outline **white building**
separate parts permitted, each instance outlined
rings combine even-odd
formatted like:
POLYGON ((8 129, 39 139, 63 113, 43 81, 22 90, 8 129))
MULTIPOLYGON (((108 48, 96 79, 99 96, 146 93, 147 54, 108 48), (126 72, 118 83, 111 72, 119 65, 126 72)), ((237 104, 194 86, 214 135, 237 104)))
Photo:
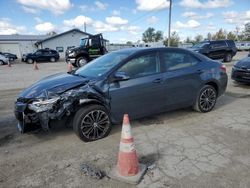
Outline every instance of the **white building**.
POLYGON ((16 54, 19 59, 22 55, 23 54, 33 52, 37 49, 37 46, 35 45, 37 41, 44 39, 49 36, 43 35, 0 35, 0 52, 7 52, 11 53, 16 54))
POLYGON ((57 50, 59 53, 61 58, 65 58, 65 52, 67 48, 75 46, 79 46, 80 42, 80 39, 83 38, 90 36, 91 34, 82 31, 78 29, 73 29, 53 36, 43 35, 0 35, 0 52, 7 52, 11 53, 16 54, 18 58, 22 58, 22 54, 34 52, 38 49, 48 48, 57 50))
POLYGON ((80 46, 80 40, 89 36, 91 36, 91 34, 84 32, 78 29, 73 29, 68 31, 67 31, 41 40, 36 43, 37 47, 40 49, 48 48, 57 50, 59 53, 61 58, 64 58, 65 56, 65 52, 68 48, 80 46))

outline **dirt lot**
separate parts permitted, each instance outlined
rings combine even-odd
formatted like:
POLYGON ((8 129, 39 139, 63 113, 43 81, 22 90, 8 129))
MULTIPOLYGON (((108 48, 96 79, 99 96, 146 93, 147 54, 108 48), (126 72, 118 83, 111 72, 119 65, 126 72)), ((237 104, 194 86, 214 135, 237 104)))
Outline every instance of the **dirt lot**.
MULTIPOLYGON (((211 112, 205 114, 197 113, 189 109, 185 109, 158 115, 132 122, 133 132, 135 139, 137 151, 140 157, 140 161, 149 165, 154 164, 154 168, 149 170, 138 187, 240 187, 245 188, 250 187, 250 112, 250 85, 238 84, 229 79, 229 83, 226 94, 219 99, 215 109, 211 112)), ((34 72, 31 65, 16 63, 10 68, 6 66, 0 66, 0 183, 0 187, 133 187, 133 186, 115 181, 106 177, 101 180, 96 180, 82 174, 79 169, 82 163, 90 164, 102 170, 107 171, 115 164, 119 145, 121 126, 113 127, 111 134, 107 138, 91 143, 85 143, 76 137, 72 130, 59 125, 47 133, 43 132, 22 135, 17 132, 15 119, 13 115, 13 103, 18 93, 23 89, 44 76, 59 72, 66 72, 67 68, 64 62, 38 64, 40 69, 34 72)), ((246 52, 240 52, 234 59, 236 60, 246 56, 246 52)), ((229 76, 234 62, 226 64, 229 76)))

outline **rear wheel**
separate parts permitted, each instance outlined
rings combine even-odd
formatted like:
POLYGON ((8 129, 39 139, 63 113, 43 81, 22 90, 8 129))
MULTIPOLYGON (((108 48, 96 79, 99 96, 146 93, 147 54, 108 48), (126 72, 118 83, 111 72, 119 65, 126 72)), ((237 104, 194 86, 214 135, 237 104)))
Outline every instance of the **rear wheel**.
POLYGON ((57 60, 53 57, 51 57, 50 60, 50 62, 55 62, 57 60))
POLYGON ((31 64, 35 61, 34 60, 29 58, 28 60, 27 58, 27 63, 30 64, 31 64))
POLYGON ((107 111, 103 106, 99 105, 90 105, 82 108, 78 110, 74 117, 73 122, 73 129, 80 139, 86 142, 93 141, 106 137, 110 132, 111 130, 111 124, 109 115, 107 111))
POLYGON ((81 67, 87 64, 88 62, 87 58, 83 57, 79 57, 77 60, 77 66, 80 67, 81 67))
POLYGON ((0 65, 4 65, 4 63, 1 59, 0 61, 0 65))
POLYGON ((224 62, 231 62, 232 58, 232 54, 231 53, 227 53, 226 55, 225 53, 224 62))
POLYGON ((217 92, 213 86, 209 85, 205 85, 199 92, 198 97, 197 97, 195 105, 193 107, 196 111, 205 113, 211 111, 214 107, 216 103, 217 97, 217 92))

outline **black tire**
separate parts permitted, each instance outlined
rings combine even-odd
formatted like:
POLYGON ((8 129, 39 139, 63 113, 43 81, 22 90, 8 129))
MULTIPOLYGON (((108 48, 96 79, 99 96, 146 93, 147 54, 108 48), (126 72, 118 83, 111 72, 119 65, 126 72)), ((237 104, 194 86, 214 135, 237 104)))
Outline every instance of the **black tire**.
POLYGON ((232 54, 230 53, 226 53, 223 60, 225 62, 231 62, 232 60, 232 54))
POLYGON ((92 105, 85 106, 79 109, 76 113, 73 120, 73 127, 74 131, 79 138, 85 142, 94 141, 105 137, 110 133, 111 129, 111 123, 110 119, 109 114, 106 109, 103 106, 94 104, 92 105))
POLYGON ((30 58, 29 59, 28 58, 26 62, 29 64, 33 64, 34 62, 34 60, 30 58))
POLYGON ((76 63, 72 63, 73 66, 77 68, 78 67, 76 63))
POLYGON ((85 57, 80 57, 78 58, 76 63, 78 67, 81 67, 87 64, 88 63, 88 59, 85 57))
POLYGON ((56 61, 55 57, 51 57, 50 60, 50 62, 55 62, 56 61))
POLYGON ((202 87, 198 94, 198 96, 196 100, 194 107, 193 105, 194 110, 195 110, 199 112, 205 113, 211 111, 214 107, 216 103, 217 99, 217 92, 215 88, 213 86, 209 85, 206 85, 202 87))
POLYGON ((5 64, 4 61, 0 60, 0 65, 4 65, 5 64))

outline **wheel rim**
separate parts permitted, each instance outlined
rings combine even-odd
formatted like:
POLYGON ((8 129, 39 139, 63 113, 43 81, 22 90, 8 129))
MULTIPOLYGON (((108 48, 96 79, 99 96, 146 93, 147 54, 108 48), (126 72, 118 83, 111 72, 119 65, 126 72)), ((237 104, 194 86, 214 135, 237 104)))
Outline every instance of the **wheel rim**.
POLYGON ((30 64, 34 62, 33 61, 32 59, 28 59, 28 63, 30 64))
POLYGON ((51 58, 51 62, 55 62, 55 58, 51 58))
POLYGON ((91 140, 95 140, 101 138, 105 135, 109 128, 110 124, 109 118, 108 116, 104 111, 100 110, 95 110, 90 112, 85 116, 84 117, 81 122, 81 131, 83 135, 87 138, 91 140))
POLYGON ((79 60, 79 66, 83 66, 87 63, 86 59, 83 58, 79 60))
POLYGON ((207 111, 211 110, 214 106, 216 101, 216 93, 213 89, 209 88, 207 89, 206 89, 201 93, 200 98, 200 106, 203 111, 207 111))
POLYGON ((227 61, 230 61, 231 57, 231 55, 229 53, 227 56, 227 61))

